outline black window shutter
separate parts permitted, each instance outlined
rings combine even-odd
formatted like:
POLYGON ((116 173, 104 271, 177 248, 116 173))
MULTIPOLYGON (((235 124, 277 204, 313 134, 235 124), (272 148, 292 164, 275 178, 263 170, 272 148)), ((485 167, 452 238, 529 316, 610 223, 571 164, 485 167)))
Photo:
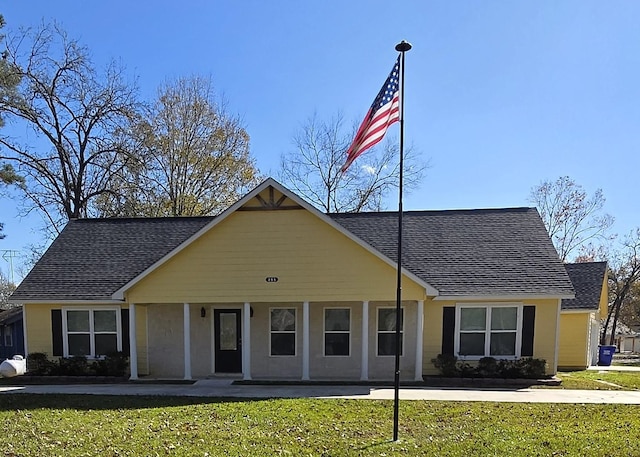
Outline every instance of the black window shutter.
POLYGON ((125 355, 130 356, 130 343, 129 320, 129 309, 121 309, 121 318, 122 340, 122 351, 125 355))
POLYGON ((51 312, 52 336, 52 356, 63 356, 63 343, 62 320, 62 309, 52 309, 51 312))
POLYGON ((455 322, 455 307, 443 307, 442 332, 442 355, 454 355, 455 322))
POLYGON ((521 356, 528 357, 533 356, 534 338, 535 316, 535 306, 523 306, 523 320, 522 335, 521 356))

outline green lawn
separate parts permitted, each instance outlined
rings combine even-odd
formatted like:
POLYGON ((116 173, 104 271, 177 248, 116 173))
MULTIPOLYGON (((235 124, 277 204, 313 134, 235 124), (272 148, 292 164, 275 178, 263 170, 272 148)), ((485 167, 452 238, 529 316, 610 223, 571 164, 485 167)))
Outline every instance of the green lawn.
POLYGON ((402 401, 400 413, 400 441, 392 444, 392 401, 283 399, 275 400, 223 400, 190 398, 35 395, 0 395, 0 421, 3 433, 0 437, 0 456, 213 456, 218 455, 241 456, 280 455, 295 456, 343 456, 352 455, 393 456, 416 455, 447 456, 575 456, 640 455, 640 416, 637 405, 561 405, 402 401))
POLYGON ((602 372, 587 370, 589 371, 561 372, 557 375, 562 381, 561 388, 570 389, 625 390, 640 390, 640 372, 626 372, 606 371, 602 372))

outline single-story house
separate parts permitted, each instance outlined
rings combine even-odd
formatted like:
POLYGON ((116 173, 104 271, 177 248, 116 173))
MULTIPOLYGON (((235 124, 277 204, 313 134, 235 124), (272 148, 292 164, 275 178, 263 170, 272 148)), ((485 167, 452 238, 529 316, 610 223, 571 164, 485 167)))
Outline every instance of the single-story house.
POLYGON ((564 264, 574 287, 575 299, 563 299, 561 305, 559 354, 558 365, 564 369, 584 369, 589 366, 596 365, 598 361, 598 348, 600 336, 601 319, 606 317, 608 302, 608 284, 607 280, 608 272, 606 262, 589 262, 564 264))
MULTIPOLYGON (((618 352, 623 353, 640 353, 640 332, 619 321, 616 324, 614 343, 618 352)), ((607 330, 605 339, 608 345, 611 338, 612 321, 610 324, 607 330)), ((605 314, 603 318, 607 318, 605 314)))
POLYGON ((0 311, 0 361, 11 358, 15 355, 25 355, 24 348, 24 338, 22 312, 22 306, 17 306, 0 311))
MULTIPOLYGON (((13 294, 12 301, 24 304, 27 353, 43 352, 54 358, 81 355, 98 357, 116 349, 130 354, 131 379, 141 376, 188 379, 227 374, 245 379, 350 380, 388 380, 394 377, 397 231, 397 212, 324 214, 271 178, 266 180, 217 217, 93 219, 71 220, 13 294)), ((441 353, 454 354, 463 360, 476 361, 485 356, 510 359, 533 357, 546 360, 548 375, 557 372, 562 299, 574 299, 574 289, 535 208, 405 212, 403 227, 401 344, 401 380, 421 380, 423 375, 438 374, 431 360, 441 353)))

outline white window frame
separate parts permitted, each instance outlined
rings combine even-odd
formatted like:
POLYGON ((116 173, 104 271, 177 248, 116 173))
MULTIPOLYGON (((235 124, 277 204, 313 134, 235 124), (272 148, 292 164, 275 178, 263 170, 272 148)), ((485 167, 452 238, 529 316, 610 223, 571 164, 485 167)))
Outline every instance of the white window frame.
MULTIPOLYGON (((389 357, 395 357, 395 355, 380 355, 378 350, 379 348, 378 340, 381 333, 386 334, 391 334, 395 335, 396 331, 380 331, 379 329, 380 309, 389 309, 396 310, 396 306, 380 306, 376 308, 376 324, 375 328, 376 336, 376 345, 375 347, 376 357, 388 358, 389 357)), ((402 325, 400 330, 401 338, 401 349, 400 356, 404 358, 405 350, 405 333, 404 329, 406 320, 406 312, 404 306, 401 306, 402 321, 402 325)))
MULTIPOLYGON (((496 359, 515 360, 521 357, 522 335, 523 303, 496 303, 466 304, 456 304, 455 315, 455 327, 454 354, 461 360, 479 360, 484 357, 492 357, 496 359), (515 355, 490 355, 490 340, 492 332, 491 327, 491 310, 495 308, 517 308, 517 313, 516 324, 515 355), (460 338, 461 332, 460 328, 461 318, 461 310, 469 308, 483 308, 487 310, 485 314, 485 326, 484 355, 460 355, 460 338)), ((503 331, 493 331, 493 333, 513 333, 513 329, 503 331)))
MULTIPOLYGON (((75 334, 80 333, 84 334, 87 332, 69 332, 67 326, 67 312, 72 311, 89 311, 89 317, 90 354, 86 355, 87 359, 98 359, 103 357, 96 357, 95 352, 95 336, 103 333, 101 332, 96 333, 94 330, 94 324, 93 311, 114 311, 116 314, 116 327, 117 351, 122 351, 122 328, 121 307, 101 307, 85 307, 79 308, 74 307, 62 308, 62 323, 63 345, 63 357, 74 357, 69 352, 69 345, 68 338, 69 334, 75 334)), ((112 334, 112 332, 108 332, 108 334, 112 334)))
POLYGON ((5 347, 13 347, 13 330, 12 326, 8 325, 3 326, 3 342, 5 347))
POLYGON ((268 329, 269 333, 269 357, 281 358, 284 357, 296 357, 298 353, 298 338, 297 334, 299 325, 298 324, 298 308, 294 306, 281 306, 277 307, 269 307, 269 316, 267 320, 268 329), (271 311, 277 309, 285 309, 294 311, 294 319, 295 327, 293 331, 286 331, 272 330, 271 325, 271 311), (272 350, 271 345, 272 338, 271 337, 273 333, 290 334, 294 334, 294 355, 276 355, 272 354, 272 350))
POLYGON ((351 348, 352 338, 351 334, 352 324, 352 309, 349 307, 344 307, 336 306, 334 307, 324 307, 323 310, 323 356, 331 358, 338 357, 351 357, 351 348), (349 312, 349 331, 326 330, 326 316, 325 311, 329 309, 333 309, 346 310, 349 312), (349 338, 348 350, 348 354, 344 355, 338 355, 326 354, 326 334, 348 334, 349 338))

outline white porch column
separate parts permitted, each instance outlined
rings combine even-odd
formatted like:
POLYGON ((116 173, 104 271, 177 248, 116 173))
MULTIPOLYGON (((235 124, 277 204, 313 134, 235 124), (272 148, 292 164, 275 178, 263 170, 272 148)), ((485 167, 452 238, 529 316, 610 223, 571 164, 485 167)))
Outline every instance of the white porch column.
POLYGON ((251 360, 250 356, 251 352, 251 348, 250 344, 251 338, 250 314, 251 310, 250 303, 245 302, 243 312, 242 344, 242 362, 243 380, 251 380, 251 360))
POLYGON ((137 344, 136 343, 137 339, 136 335, 136 306, 133 302, 129 306, 129 336, 130 358, 129 356, 130 364, 130 380, 137 380, 138 378, 137 344))
POLYGON ((305 301, 303 304, 303 327, 302 360, 302 380, 310 380, 309 373, 309 302, 305 301))
POLYGON ((423 379, 422 375, 423 361, 423 342, 424 320, 424 301, 419 299, 417 306, 416 350, 415 353, 415 381, 422 381, 423 379))
POLYGON ((362 340, 361 363, 361 375, 360 380, 364 381, 368 380, 368 370, 369 348, 369 301, 362 301, 362 340))
POLYGON ((188 380, 192 379, 191 374, 191 359, 190 336, 190 303, 183 303, 183 316, 184 338, 184 379, 188 380))

